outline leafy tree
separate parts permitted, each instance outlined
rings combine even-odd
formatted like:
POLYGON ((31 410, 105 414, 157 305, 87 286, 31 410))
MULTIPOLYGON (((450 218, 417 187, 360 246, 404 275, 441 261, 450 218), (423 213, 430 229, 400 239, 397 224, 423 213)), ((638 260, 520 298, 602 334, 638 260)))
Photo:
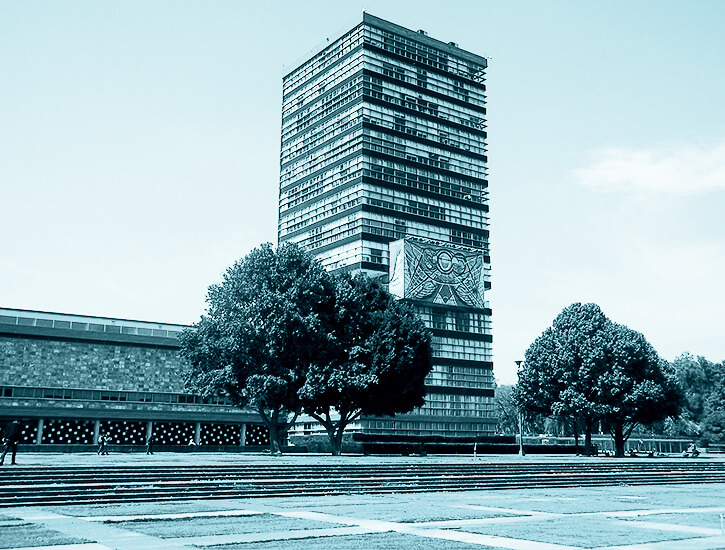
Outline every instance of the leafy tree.
POLYGON ((514 390, 515 386, 511 385, 501 385, 496 388, 495 393, 495 403, 497 419, 497 424, 496 431, 499 433, 510 434, 514 434, 518 433, 518 411, 516 402, 514 398, 514 390))
POLYGON ((641 334, 610 321, 596 304, 575 303, 562 311, 552 324, 526 351, 524 367, 519 376, 517 399, 530 414, 548 414, 571 420, 576 438, 576 422, 582 422, 586 436, 586 453, 590 452, 592 428, 600 420, 605 420, 614 440, 617 456, 624 456, 624 443, 638 424, 649 424, 677 414, 680 402, 680 394, 669 365, 660 359, 652 347, 641 334))
POLYGON ((395 300, 376 282, 363 275, 354 276, 342 275, 336 278, 336 299, 326 344, 310 367, 304 384, 299 392, 305 412, 320 422, 325 428, 329 436, 333 455, 340 455, 343 433, 346 427, 362 415, 390 416, 411 411, 424 403, 424 379, 431 369, 431 337, 421 321, 408 306, 395 300))
POLYGON ((705 409, 703 425, 703 435, 708 442, 721 444, 725 442, 725 361, 717 366, 717 374, 714 378, 713 382, 713 387, 707 398, 704 409, 705 409))
POLYGON ((524 365, 519 374, 519 381, 516 396, 529 415, 544 415, 558 417, 571 423, 575 439, 578 445, 578 425, 582 423, 585 431, 585 454, 591 454, 591 431, 601 413, 595 393, 595 381, 605 367, 602 351, 607 328, 611 323, 596 304, 575 303, 564 309, 554 320, 552 324, 526 351, 524 365))
POLYGON ((301 405, 298 392, 305 382, 306 371, 325 339, 324 329, 326 312, 331 311, 334 293, 331 280, 319 264, 295 244, 283 244, 276 250, 268 243, 254 250, 227 270, 221 283, 210 286, 207 297, 208 310, 198 323, 183 332, 181 339, 181 352, 191 365, 187 378, 187 387, 203 396, 226 395, 239 407, 251 407, 259 413, 270 434, 270 451, 280 453, 282 438, 299 413, 301 405))
POLYGON ((607 360, 607 369, 596 379, 596 392, 598 404, 601 408, 601 417, 607 426, 614 440, 616 456, 624 456, 624 443, 638 424, 648 425, 669 417, 677 417, 682 400, 681 392, 676 383, 674 371, 666 361, 662 360, 642 334, 622 325, 612 323, 609 329, 609 336, 605 344, 604 352, 607 360))
POLYGON ((712 438, 710 426, 717 426, 717 421, 713 424, 709 420, 709 416, 719 410, 716 396, 721 392, 722 382, 725 378, 725 362, 718 364, 712 362, 701 356, 696 358, 686 352, 675 359, 673 365, 678 383, 684 395, 683 409, 675 429, 675 435, 684 435, 692 437, 698 437, 708 432, 707 438, 712 438))

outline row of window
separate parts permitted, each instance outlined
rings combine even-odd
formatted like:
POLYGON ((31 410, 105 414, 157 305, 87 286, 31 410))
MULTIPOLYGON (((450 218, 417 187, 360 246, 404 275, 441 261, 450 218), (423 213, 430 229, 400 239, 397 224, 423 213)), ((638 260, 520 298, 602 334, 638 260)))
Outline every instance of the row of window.
POLYGON ((315 175, 286 190, 280 191, 280 211, 282 216, 288 209, 304 203, 317 197, 358 177, 362 174, 362 168, 364 160, 360 155, 334 166, 315 175))
POLYGON ((479 111, 446 101, 439 97, 434 98, 418 94, 414 96, 414 92, 407 88, 399 86, 377 77, 363 75, 363 95, 383 102, 445 120, 453 122, 479 130, 486 130, 486 124, 479 111))
POLYGON ((282 165, 300 155, 309 152, 361 122, 361 113, 363 109, 362 103, 351 105, 302 133, 298 133, 291 139, 282 143, 280 160, 282 165))
POLYGON ((450 75, 437 72, 430 72, 420 67, 401 60, 392 60, 376 52, 369 52, 365 59, 365 67, 385 76, 399 81, 403 84, 412 84, 447 96, 451 96, 478 106, 485 106, 485 86, 462 81, 450 75))
POLYGON ((488 225, 487 213, 479 207, 462 206, 443 200, 430 198, 411 193, 392 190, 382 186, 375 186, 369 185, 363 193, 363 203, 394 211, 407 213, 432 219, 464 225, 473 229, 485 229, 488 225))
POLYGON ((0 315, 0 323, 5 324, 21 326, 27 326, 92 332, 97 333, 120 334, 161 337, 176 337, 182 332, 179 330, 173 330, 122 325, 85 322, 67 321, 63 320, 17 316, 0 315))
POLYGON ((296 94, 300 85, 307 81, 312 80, 319 74, 324 72, 328 67, 336 63, 355 48, 362 44, 363 40, 362 24, 357 27, 346 34, 285 77, 283 81, 284 101, 294 100, 296 94))
POLYGON ((415 137, 436 141, 444 145, 458 148, 468 152, 484 155, 486 151, 484 136, 448 125, 441 122, 436 122, 381 106, 377 104, 374 109, 367 106, 363 108, 363 121, 367 122, 415 137))
POLYGON ((0 388, 0 397, 11 398, 39 399, 126 402, 133 403, 157 403, 223 405, 228 406, 233 405, 228 397, 213 397, 203 398, 197 395, 172 393, 92 390, 65 388, 19 387, 6 386, 0 388))
POLYGON ((440 372, 438 367, 434 367, 434 369, 426 378, 427 385, 437 386, 471 388, 485 388, 494 389, 494 379, 490 370, 476 370, 473 374, 454 372, 440 372))
POLYGON ((285 216, 280 215, 279 226, 279 235, 283 236, 299 230, 307 226, 323 220, 328 219, 332 216, 346 211, 362 203, 362 184, 350 188, 326 198, 322 201, 314 203, 310 206, 285 216))
POLYGON ((490 316, 479 312, 460 310, 462 311, 450 310, 421 306, 416 306, 416 312, 425 323, 427 327, 442 330, 456 331, 465 333, 486 334, 490 333, 491 329, 491 325, 490 316))
POLYGON ((354 241, 338 247, 326 252, 318 257, 324 268, 330 270, 338 269, 344 267, 358 263, 362 257, 364 262, 368 260, 363 259, 370 254, 366 252, 368 249, 366 245, 378 245, 388 247, 380 243, 369 243, 362 241, 354 241))
POLYGON ((413 61, 480 83, 484 81, 485 64, 472 62, 447 53, 426 44, 401 36, 389 31, 369 26, 365 28, 364 39, 367 43, 413 61))
POLYGON ((362 154, 362 127, 355 131, 341 136, 333 141, 315 151, 314 154, 308 155, 293 162, 282 168, 280 174, 280 186, 284 187, 291 183, 326 167, 351 154, 362 154))
MULTIPOLYGON (((393 216, 398 212, 410 214, 429 219, 434 225, 436 221, 445 221, 468 226, 474 229, 484 229, 487 225, 487 217, 483 217, 481 211, 444 202, 386 189, 382 187, 373 187, 376 191, 363 189, 362 183, 346 189, 288 215, 281 213, 279 223, 279 235, 284 236, 348 210, 362 203, 392 211, 389 215, 393 216)), ((461 244, 481 245, 482 240, 481 236, 469 231, 450 229, 451 241, 461 244)), ((325 229, 321 226, 317 228, 321 233, 325 229)))
MULTIPOLYGON (((357 117, 348 118, 349 113, 345 113, 323 125, 326 132, 316 140, 310 140, 310 132, 296 138, 292 144, 283 144, 282 161, 284 163, 307 150, 316 146, 328 136, 333 127, 336 133, 343 131, 355 123, 357 117)), ((283 131, 287 132, 287 127, 297 122, 306 126, 333 111, 338 107, 338 102, 333 101, 336 97, 355 87, 359 79, 355 79, 326 97, 322 101, 325 105, 324 109, 317 108, 317 101, 295 117, 285 118, 283 125, 283 131)), ((431 110, 429 103, 420 97, 407 99, 395 100, 393 102, 400 105, 406 101, 419 110, 431 110)), ((451 143, 455 141, 451 136, 460 134, 457 132, 443 132, 439 137, 442 142, 451 143)), ((470 122, 472 126, 480 126, 481 120, 477 117, 469 116, 466 120, 466 125, 470 122)), ((313 132, 318 132, 323 129, 315 125, 313 132)), ((397 116, 397 121, 404 120, 404 117, 397 116)), ((406 128, 403 124, 398 123, 401 129, 406 128)), ((299 132, 299 123, 294 130, 299 132)), ((483 142, 479 137, 478 142, 483 142)), ((480 147, 479 152, 484 148, 480 147)))
POLYGON ((471 340, 465 340, 454 338, 434 336, 433 341, 433 356, 439 358, 470 361, 492 361, 492 348, 491 343, 471 340))
POLYGON ((447 174, 438 174, 423 167, 413 166, 403 162, 379 158, 372 156, 366 159, 367 161, 363 175, 380 180, 428 192, 475 202, 474 197, 480 197, 483 193, 482 180, 476 180, 472 181, 447 174))
POLYGON ((495 405, 489 397, 466 395, 428 394, 424 405, 412 413, 433 416, 451 416, 484 418, 492 416, 495 410, 495 405))
POLYGON ((283 119, 288 117, 300 109, 305 108, 308 113, 311 104, 318 101, 323 94, 327 94, 323 101, 327 101, 332 97, 328 92, 363 69, 363 52, 350 57, 342 64, 336 66, 334 70, 330 70, 316 74, 314 78, 307 81, 295 90, 293 94, 283 100, 283 106, 282 115, 283 119))
POLYGON ((282 133, 283 139, 288 139, 296 133, 301 132, 323 119, 359 98, 362 96, 362 77, 357 77, 352 79, 332 92, 314 102, 306 109, 297 113, 294 115, 283 119, 282 124, 282 133))
MULTIPOLYGON (((408 236, 414 236, 444 242, 454 242, 468 246, 485 249, 487 245, 487 238, 475 235, 475 239, 467 239, 452 235, 453 229, 438 227, 429 223, 422 223, 396 219, 387 216, 366 212, 358 212, 345 218, 341 218, 315 228, 292 239, 311 251, 321 247, 329 245, 352 236, 359 235, 363 232, 383 237, 390 240, 398 240, 408 236)), ((329 255, 333 255, 340 251, 328 251, 319 258, 323 261, 329 255)))
MULTIPOLYGON (((454 242, 452 235, 453 229, 438 226, 425 221, 416 221, 396 219, 388 215, 364 212, 364 226, 366 231, 376 235, 391 237, 394 241, 407 236, 420 237, 442 242, 454 242)), ((483 249, 487 248, 488 238, 479 234, 474 234, 469 242, 455 243, 483 249)))
MULTIPOLYGON (((400 163, 372 157, 363 162, 366 168, 362 173, 369 178, 438 194, 476 202, 475 197, 480 201, 480 196, 483 192, 480 183, 471 182, 448 175, 441 175, 400 163)), ((301 184, 281 193, 280 200, 280 212, 281 220, 288 221, 285 214, 288 209, 311 200, 318 196, 360 176, 360 169, 363 159, 357 158, 330 169, 301 184)), ((456 236, 464 239, 468 237, 462 233, 456 236)), ((467 211, 459 207, 455 207, 455 211, 467 211)), ((470 209, 472 217, 477 209, 470 209)), ((300 216, 297 212, 293 216, 300 216)), ((314 205, 309 208, 318 208, 314 205)))
POLYGON ((405 141, 400 138, 395 138, 384 133, 371 130, 366 130, 363 137, 364 150, 383 154, 439 169, 451 171, 474 178, 484 178, 486 174, 485 163, 460 154, 441 150, 437 148, 409 141, 405 141))
MULTIPOLYGON (((445 242, 451 242, 451 230, 434 226, 426 223, 408 222, 404 220, 392 220, 388 217, 367 213, 359 213, 346 219, 337 220, 329 224, 315 228, 306 235, 301 235, 297 241, 310 250, 328 245, 351 236, 364 232, 394 240, 398 240, 408 236, 415 236, 445 242)), ((486 247, 487 239, 479 236, 475 241, 459 243, 480 248, 486 247)))

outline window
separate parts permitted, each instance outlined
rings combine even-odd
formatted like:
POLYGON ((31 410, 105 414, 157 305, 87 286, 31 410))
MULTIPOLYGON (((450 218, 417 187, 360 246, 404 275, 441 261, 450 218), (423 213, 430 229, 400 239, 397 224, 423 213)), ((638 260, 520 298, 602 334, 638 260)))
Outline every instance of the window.
POLYGON ((442 311, 433 310, 432 315, 433 329, 441 329, 445 330, 447 328, 446 323, 446 312, 442 311))
POLYGON ((470 331, 470 320, 468 312, 455 312, 454 315, 455 331, 468 332, 470 331))

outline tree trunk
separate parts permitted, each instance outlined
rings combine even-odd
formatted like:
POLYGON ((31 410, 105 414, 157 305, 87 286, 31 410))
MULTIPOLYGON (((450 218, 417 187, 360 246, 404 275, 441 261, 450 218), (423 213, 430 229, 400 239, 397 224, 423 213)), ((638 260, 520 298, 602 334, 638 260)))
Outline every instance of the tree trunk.
POLYGON ((341 437, 338 437, 338 433, 341 433, 339 423, 336 423, 330 420, 328 415, 327 422, 321 422, 326 429, 328 436, 330 444, 331 452, 332 456, 341 456, 341 442, 340 444, 341 437))
POLYGON ((593 421, 587 420, 585 423, 585 450, 584 452, 585 456, 592 456, 592 433, 593 421))
POLYGON ((345 428, 352 422, 360 416, 362 411, 360 410, 354 411, 344 410, 340 412, 340 419, 336 422, 332 421, 329 411, 326 411, 324 419, 320 414, 308 413, 325 427, 329 438, 332 456, 341 456, 342 440, 345 428))
POLYGON ((340 444, 336 445, 336 433, 339 428, 339 424, 332 421, 329 411, 326 411, 324 417, 318 414, 312 413, 307 413, 312 417, 316 419, 325 429, 327 433, 331 449, 331 454, 338 457, 341 453, 340 444))
POLYGON ((580 455, 579 439, 579 435, 577 421, 578 420, 574 419, 572 421, 572 429, 574 437, 575 445, 575 453, 577 456, 580 455))
POLYGON ((280 440, 280 432, 278 419, 280 411, 276 409, 271 411, 273 412, 269 416, 263 406, 259 406, 258 411, 269 433, 270 455, 281 455, 282 453, 279 438, 280 440))
POLYGON ((338 424, 336 432, 331 440, 332 446, 332 456, 341 456, 342 452, 342 436, 345 428, 338 424))
POLYGON ((341 456, 342 452, 342 439, 345 427, 349 424, 350 420, 347 416, 347 411, 341 411, 339 421, 334 425, 334 429, 328 434, 330 435, 331 451, 333 456, 341 456))
POLYGON ((270 443, 270 455, 280 455, 282 454, 280 442, 280 433, 278 424, 272 423, 268 427, 269 431, 270 443))
POLYGON ((615 446, 615 457, 625 457, 624 447, 625 441, 623 426, 621 423, 618 423, 613 426, 611 430, 611 434, 613 438, 615 446))

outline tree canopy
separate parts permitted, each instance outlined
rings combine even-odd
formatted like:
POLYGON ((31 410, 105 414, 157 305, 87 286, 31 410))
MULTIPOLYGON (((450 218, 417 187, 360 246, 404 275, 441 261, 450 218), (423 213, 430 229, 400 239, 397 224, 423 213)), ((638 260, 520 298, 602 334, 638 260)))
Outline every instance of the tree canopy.
POLYGON ((680 393, 674 378, 674 373, 641 334, 609 320, 596 304, 575 303, 564 309, 526 352, 524 365, 520 372, 516 395, 518 402, 528 413, 551 415, 582 422, 586 432, 587 451, 591 443, 591 429, 595 422, 602 421, 609 429, 615 442, 616 453, 621 456, 624 452, 624 443, 637 424, 649 424, 677 414, 680 404, 680 393))
POLYGON ((686 353, 675 359, 673 366, 678 382, 684 394, 684 404, 682 413, 678 422, 673 430, 675 435, 683 435, 702 438, 703 441, 721 444, 725 442, 725 361, 718 363, 714 363, 701 356, 695 357, 686 353))
POLYGON ((334 454, 339 453, 343 429, 361 415, 391 415, 410 411, 424 402, 424 379, 431 369, 431 336, 415 313, 404 304, 396 301, 376 282, 365 276, 328 275, 316 260, 295 244, 283 244, 276 250, 268 243, 254 250, 227 270, 221 283, 209 286, 207 314, 181 335, 181 352, 190 364, 186 387, 205 396, 222 394, 230 397, 235 405, 257 409, 270 433, 271 451, 278 452, 285 431, 302 410, 322 423, 328 431, 334 454))
POLYGON ((596 394, 596 380, 605 368, 603 353, 610 321, 596 304, 585 304, 575 303, 564 309, 554 320, 552 326, 546 329, 526 351, 524 366, 520 374, 515 396, 525 410, 532 414, 558 417, 571 423, 576 438, 578 423, 583 424, 586 437, 586 453, 591 449, 591 430, 601 413, 596 394))
POLYGON ((299 412, 301 405, 298 392, 304 383, 307 369, 325 340, 324 315, 331 306, 334 295, 332 283, 320 265, 295 244, 284 244, 276 250, 270 244, 264 244, 226 270, 221 283, 210 286, 207 297, 208 311, 198 323, 183 332, 181 339, 182 354, 192 366, 187 377, 187 387, 203 395, 221 394, 229 396, 236 405, 256 409, 269 430, 271 451, 279 452, 280 438, 299 412))
POLYGON ((389 416, 410 411, 423 404, 425 392, 424 380, 431 369, 431 337, 422 322, 408 306, 395 300, 375 281, 363 275, 341 275, 336 278, 336 298, 325 349, 311 365, 305 383, 300 392, 305 412, 320 422, 326 429, 330 438, 333 454, 340 454, 343 430, 361 415, 389 416))

